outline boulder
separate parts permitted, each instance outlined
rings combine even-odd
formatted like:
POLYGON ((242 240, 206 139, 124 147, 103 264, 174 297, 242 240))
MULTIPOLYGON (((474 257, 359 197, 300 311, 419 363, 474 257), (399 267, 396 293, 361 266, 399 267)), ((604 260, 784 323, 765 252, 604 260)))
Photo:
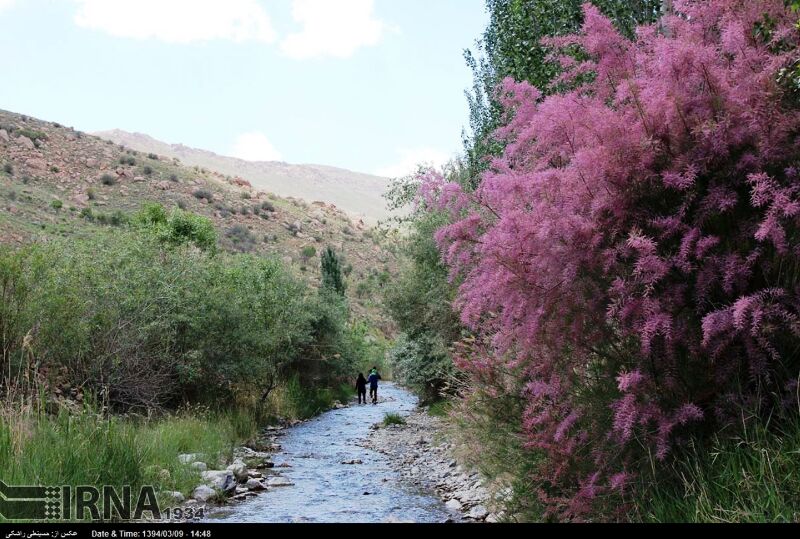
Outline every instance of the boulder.
POLYGON ((482 520, 486 518, 489 514, 488 510, 482 505, 477 505, 472 508, 468 514, 469 517, 476 520, 482 520))
POLYGON ((189 465, 193 468, 201 472, 206 471, 208 467, 206 463, 199 461, 195 461, 197 462, 193 462, 189 465))
POLYGON ((459 512, 462 510, 462 505, 459 501, 455 499, 451 499, 445 504, 448 509, 459 512))
POLYGON ((202 478, 208 485, 218 490, 228 493, 233 492, 236 487, 236 480, 234 474, 229 470, 210 470, 208 471, 202 472, 202 478))
POLYGON ((169 491, 164 493, 166 497, 168 497, 169 498, 171 502, 178 503, 183 503, 185 500, 185 498, 181 492, 175 491, 169 491))
POLYGON ((160 190, 165 190, 163 191, 169 190, 172 188, 172 184, 168 181, 164 180, 165 181, 160 181, 156 183, 156 187, 160 190))
POLYGON ((256 491, 265 490, 266 488, 262 481, 254 478, 246 480, 245 486, 248 490, 252 491, 256 491))
POLYGON ((206 502, 216 496, 216 491, 207 485, 199 485, 193 492, 192 497, 196 500, 202 502, 206 502))
POLYGON ((244 462, 240 459, 236 459, 232 464, 227 467, 227 470, 232 472, 236 480, 241 483, 247 481, 248 477, 248 471, 247 467, 244 462))
POLYGON ((29 138, 25 136, 20 136, 16 139, 19 144, 27 149, 31 150, 35 149, 35 145, 33 141, 29 138))
POLYGON ((10 138, 8 132, 4 129, 0 129, 0 140, 4 141, 5 142, 9 142, 10 138))
POLYGON ((186 464, 189 464, 193 462, 200 461, 204 459, 204 455, 200 453, 192 453, 190 454, 179 454, 178 457, 179 462, 186 464))
POLYGON ((287 478, 279 476, 269 478, 266 482, 267 486, 271 487, 275 487, 292 486, 295 484, 287 478))

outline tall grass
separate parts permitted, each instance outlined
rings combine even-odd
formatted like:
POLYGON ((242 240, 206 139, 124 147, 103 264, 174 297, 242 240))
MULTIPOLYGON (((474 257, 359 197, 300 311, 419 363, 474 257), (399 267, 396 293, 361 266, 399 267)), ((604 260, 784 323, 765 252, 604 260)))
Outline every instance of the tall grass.
POLYGON ((353 388, 348 385, 342 385, 335 388, 317 387, 301 384, 299 376, 293 376, 281 387, 274 392, 270 403, 279 416, 297 419, 306 419, 314 416, 330 408, 335 401, 345 402, 351 399, 355 392, 353 388))
POLYGON ((740 436, 728 438, 718 435, 707 450, 695 445, 671 466, 668 476, 680 478, 676 481, 667 481, 659 477, 636 503, 638 510, 633 519, 660 522, 722 522, 729 523, 752 522, 800 522, 800 421, 795 417, 779 427, 764 421, 745 422, 740 436))
POLYGON ((110 485, 119 488, 127 484, 135 494, 142 486, 151 485, 160 492, 163 505, 169 502, 166 492, 178 491, 187 496, 201 481, 199 472, 178 460, 179 453, 200 453, 210 468, 219 467, 229 461, 233 447, 256 434, 255 421, 246 419, 245 412, 213 412, 193 409, 158 418, 105 416, 89 404, 78 410, 62 410, 55 414, 40 413, 34 403, 6 403, 0 410, 0 476, 7 484, 70 485, 110 485))

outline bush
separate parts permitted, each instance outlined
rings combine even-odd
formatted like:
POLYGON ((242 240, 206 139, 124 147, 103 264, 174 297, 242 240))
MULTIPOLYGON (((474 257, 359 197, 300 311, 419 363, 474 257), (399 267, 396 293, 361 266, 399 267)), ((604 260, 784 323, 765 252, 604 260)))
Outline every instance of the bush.
POLYGON ((207 218, 179 209, 174 210, 168 214, 164 207, 159 204, 147 204, 135 215, 133 220, 136 225, 150 233, 161 242, 177 246, 191 244, 203 250, 212 252, 216 249, 217 235, 212 222, 207 218))
POLYGON ((392 413, 387 413, 384 417, 383 422, 382 422, 384 426, 399 425, 405 425, 406 423, 404 418, 398 414, 392 413))
POLYGON ((212 192, 206 189, 199 189, 194 192, 193 195, 196 199, 202 200, 204 199, 210 203, 214 200, 214 196, 212 192))
POLYGON ((54 210, 59 210, 63 207, 63 203, 61 200, 55 199, 53 200, 52 200, 50 204, 51 208, 56 209, 54 210))
POLYGON ((35 143, 46 140, 48 138, 46 134, 40 131, 27 128, 23 128, 16 131, 17 136, 21 136, 25 137, 29 139, 35 143))
POLYGON ((159 156, 153 153, 148 153, 147 157, 152 160, 159 160, 159 156))
POLYGON ((269 201, 263 201, 261 205, 261 209, 268 212, 275 212, 275 207, 273 203, 269 201))
POLYGON ((3 167, 3 171, 10 176, 11 175, 13 175, 14 171, 13 165, 10 163, 6 163, 3 167))
POLYGON ((316 256, 316 248, 312 246, 306 246, 301 249, 301 257, 306 260, 308 260, 316 256))
POLYGON ((237 250, 243 252, 249 252, 254 249, 256 242, 256 238, 246 226, 240 225, 235 225, 227 230, 225 235, 232 243, 237 250))
POLYGON ((143 167, 143 173, 146 175, 151 175, 153 172, 153 168, 148 165, 147 165, 143 167))
POLYGON ((136 162, 135 158, 130 156, 123 156, 119 158, 119 163, 123 165, 135 166, 136 162))
POLYGON ((473 193, 432 173, 425 177, 425 201, 448 210, 452 220, 435 234, 453 275, 462 281, 457 303, 463 322, 481 337, 461 344, 457 357, 479 386, 492 383, 491 392, 525 400, 518 428, 539 462, 528 476, 548 518, 620 518, 637 478, 655 466, 664 474, 669 456, 722 430, 734 428, 741 409, 761 405, 768 417, 773 404, 765 395, 786 397, 797 389, 800 303, 796 276, 800 206, 795 133, 800 123, 795 104, 778 81, 779 70, 794 59, 796 18, 781 0, 749 3, 713 1, 681 3, 682 14, 640 31, 636 42, 624 39, 595 7, 586 4, 583 33, 550 42, 568 52, 581 49, 586 57, 565 56, 562 83, 571 90, 546 97, 528 83, 506 80, 498 91, 509 121, 494 134, 507 147, 473 193))
POLYGON ((112 186, 116 184, 118 180, 116 176, 109 174, 103 174, 100 179, 101 183, 102 184, 106 186, 112 186))
POLYGON ((16 250, 0 247, 0 281, 6 284, 6 294, 0 305, 0 348, 5 351, 12 378, 4 378, 3 384, 24 384, 30 349, 42 371, 53 375, 48 387, 80 387, 87 400, 94 394, 119 411, 171 408, 185 402, 206 402, 222 408, 238 401, 257 402, 269 397, 270 391, 296 375, 303 388, 315 388, 314 406, 339 397, 338 389, 325 394, 323 387, 338 388, 344 374, 352 372, 351 362, 356 361, 346 327, 347 310, 342 301, 310 293, 306 286, 292 277, 278 262, 244 255, 228 255, 198 250, 192 225, 188 231, 181 225, 196 222, 183 212, 166 215, 152 206, 136 217, 136 226, 108 233, 98 232, 89 241, 60 240, 16 250))

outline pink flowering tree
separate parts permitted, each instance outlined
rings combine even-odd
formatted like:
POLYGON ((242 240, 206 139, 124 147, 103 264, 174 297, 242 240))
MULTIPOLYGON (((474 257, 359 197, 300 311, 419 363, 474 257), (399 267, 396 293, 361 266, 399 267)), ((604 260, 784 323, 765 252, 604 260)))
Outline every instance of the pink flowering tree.
POLYGON ((778 81, 781 69, 795 61, 796 19, 780 0, 674 1, 674 12, 655 25, 638 28, 636 41, 625 40, 593 6, 587 5, 581 34, 548 41, 556 50, 584 52, 560 58, 565 73, 558 82, 574 89, 545 98, 529 84, 506 80, 498 91, 507 114, 507 123, 494 135, 506 143, 505 154, 494 160, 475 191, 470 194, 434 175, 427 177, 422 191, 428 202, 450 210, 453 223, 437 231, 437 240, 454 277, 462 282, 456 304, 464 324, 482 336, 482 346, 465 344, 458 364, 482 381, 508 368, 525 376, 523 433, 527 447, 544 455, 536 475, 541 503, 560 518, 580 518, 596 504, 623 496, 648 455, 663 461, 692 434, 720 429, 743 408, 766 409, 795 391, 800 368, 800 290, 798 280, 800 247, 799 108, 778 81))

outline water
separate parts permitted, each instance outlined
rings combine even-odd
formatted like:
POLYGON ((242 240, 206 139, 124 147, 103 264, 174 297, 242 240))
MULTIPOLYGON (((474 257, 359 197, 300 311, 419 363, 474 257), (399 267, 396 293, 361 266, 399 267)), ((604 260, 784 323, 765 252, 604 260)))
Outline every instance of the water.
POLYGON ((417 405, 416 397, 409 392, 390 383, 380 385, 380 404, 354 405, 347 408, 327 412, 310 421, 287 430, 277 441, 283 449, 274 455, 276 465, 287 461, 291 468, 275 468, 296 485, 274 488, 245 502, 225 508, 224 512, 215 516, 214 521, 255 523, 270 522, 442 522, 455 517, 435 495, 403 482, 384 455, 355 444, 368 437, 370 425, 382 421, 386 413, 408 415, 417 405), (347 465, 342 462, 360 459, 364 464, 347 465))

